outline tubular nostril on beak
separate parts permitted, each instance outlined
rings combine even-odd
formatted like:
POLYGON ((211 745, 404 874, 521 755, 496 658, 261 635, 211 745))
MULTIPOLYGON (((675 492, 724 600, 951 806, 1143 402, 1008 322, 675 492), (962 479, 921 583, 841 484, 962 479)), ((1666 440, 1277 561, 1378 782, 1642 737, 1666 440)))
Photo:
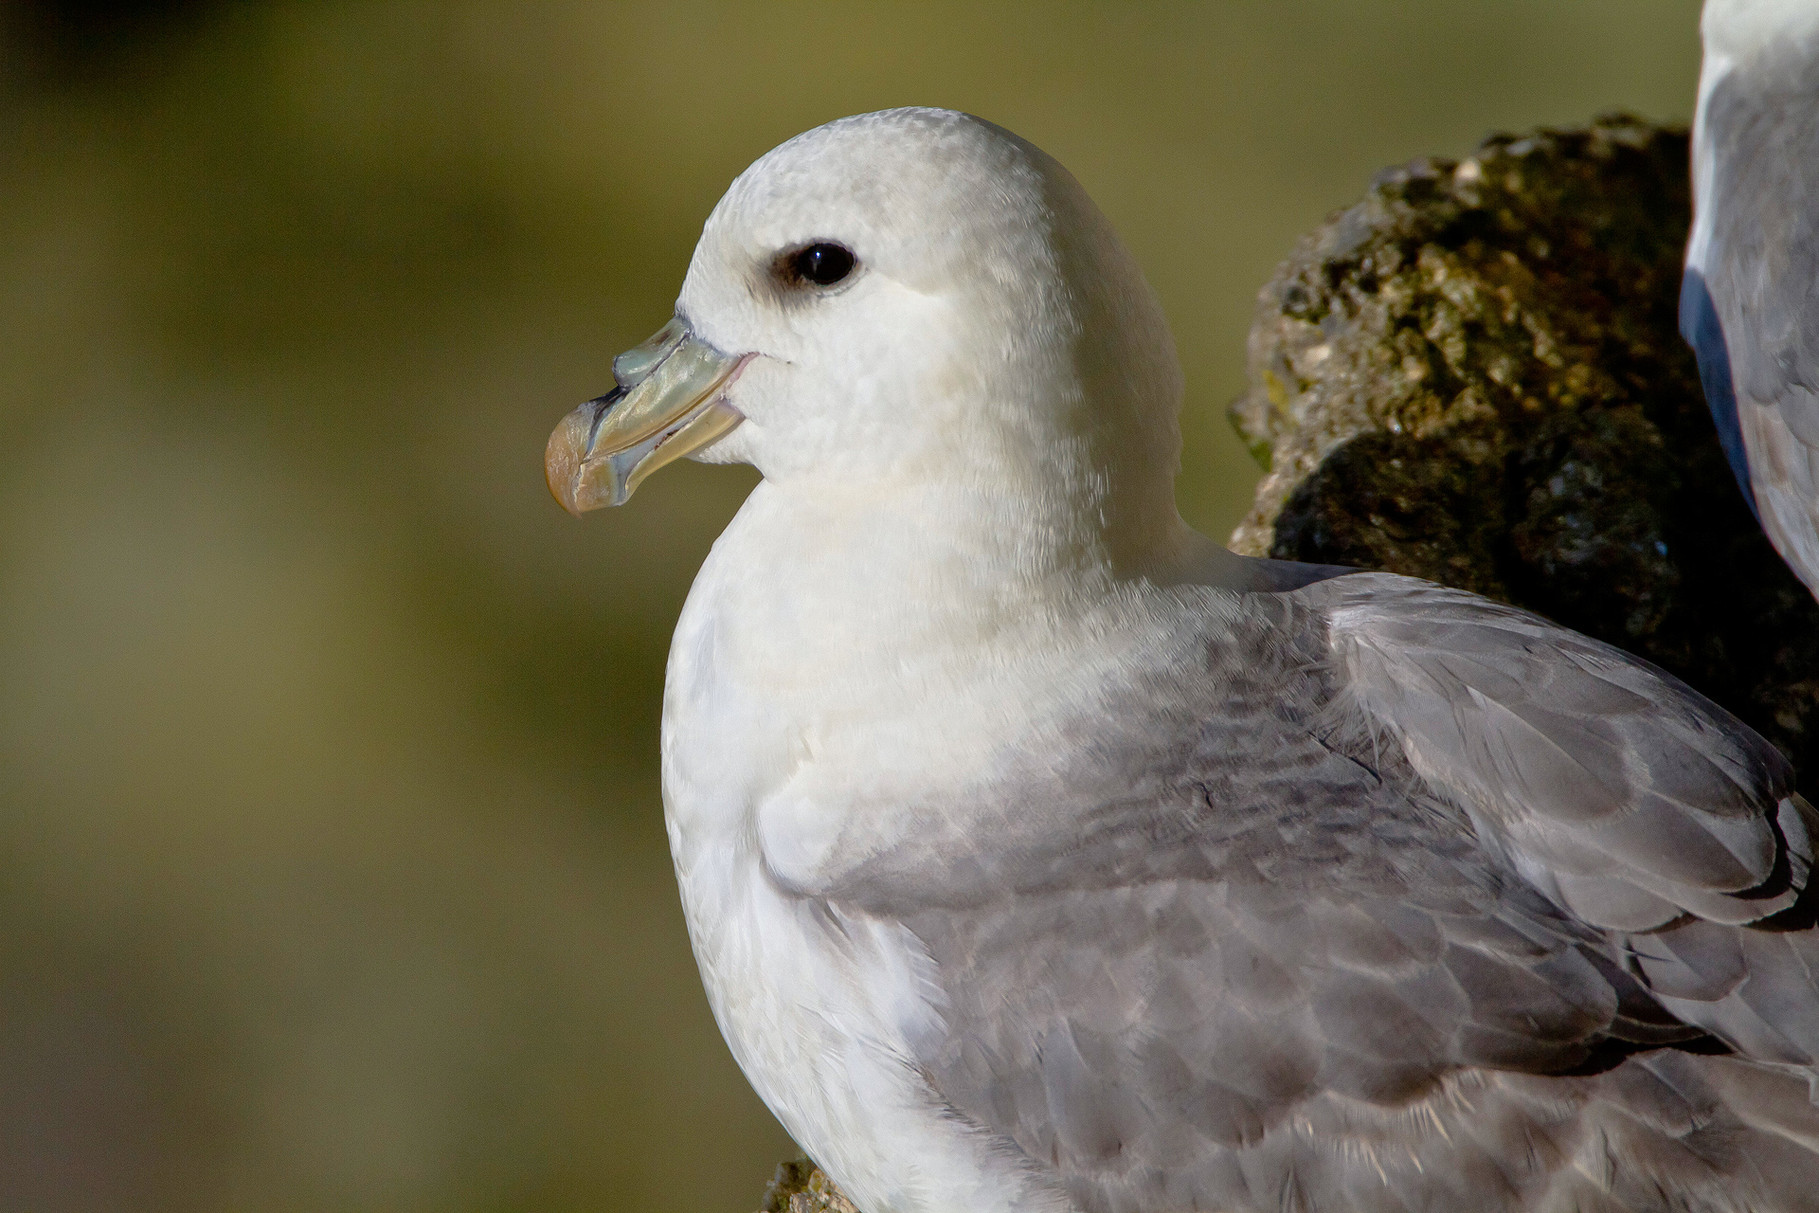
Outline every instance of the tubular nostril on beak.
POLYGON ((674 317, 645 342, 614 357, 612 367, 618 391, 621 395, 645 379, 674 352, 689 335, 689 329, 679 317, 674 317))

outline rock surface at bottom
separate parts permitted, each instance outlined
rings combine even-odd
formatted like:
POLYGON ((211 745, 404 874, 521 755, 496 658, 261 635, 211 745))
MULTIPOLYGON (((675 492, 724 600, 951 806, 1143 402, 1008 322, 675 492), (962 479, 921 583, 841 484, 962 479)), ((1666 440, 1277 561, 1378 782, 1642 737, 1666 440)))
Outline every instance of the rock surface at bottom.
POLYGON ((825 1174, 810 1159, 804 1158, 780 1164, 767 1189, 759 1213, 860 1213, 825 1174))

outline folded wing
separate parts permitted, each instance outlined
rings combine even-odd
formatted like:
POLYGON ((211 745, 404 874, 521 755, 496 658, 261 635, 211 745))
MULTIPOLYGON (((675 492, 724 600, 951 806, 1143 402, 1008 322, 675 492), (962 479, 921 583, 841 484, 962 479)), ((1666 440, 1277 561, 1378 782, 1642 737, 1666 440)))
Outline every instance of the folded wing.
POLYGON ((1363 575, 1331 582, 1330 643, 1345 679, 1351 721, 1391 737, 1429 788, 1469 812, 1481 839, 1554 903, 1613 940, 1626 966, 1666 1008, 1755 1059, 1810 1067, 1819 1053, 1819 932, 1813 931, 1809 889, 1815 824, 1813 810, 1794 792, 1791 768, 1779 752, 1740 722, 1675 678, 1619 651, 1522 612, 1466 594, 1388 575, 1363 575))

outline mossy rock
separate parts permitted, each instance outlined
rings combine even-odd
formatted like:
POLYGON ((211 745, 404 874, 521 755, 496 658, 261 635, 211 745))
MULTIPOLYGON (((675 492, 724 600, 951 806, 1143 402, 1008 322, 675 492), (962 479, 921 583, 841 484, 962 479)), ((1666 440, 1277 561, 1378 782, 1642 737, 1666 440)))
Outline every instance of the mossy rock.
POLYGON ((1617 115, 1584 129, 1492 138, 1465 161, 1426 159, 1381 174, 1365 198, 1304 239, 1261 293, 1249 344, 1250 392, 1231 409, 1238 431, 1267 464, 1253 507, 1231 543, 1243 553, 1406 572, 1517 603, 1652 660, 1722 702, 1781 747, 1803 772, 1819 771, 1819 609, 1762 536, 1724 460, 1689 351, 1676 333, 1678 282, 1690 211, 1687 134, 1617 115))
POLYGON ((804 1158, 780 1164, 766 1191, 764 1201, 759 1213, 860 1213, 834 1184, 811 1160, 804 1158))

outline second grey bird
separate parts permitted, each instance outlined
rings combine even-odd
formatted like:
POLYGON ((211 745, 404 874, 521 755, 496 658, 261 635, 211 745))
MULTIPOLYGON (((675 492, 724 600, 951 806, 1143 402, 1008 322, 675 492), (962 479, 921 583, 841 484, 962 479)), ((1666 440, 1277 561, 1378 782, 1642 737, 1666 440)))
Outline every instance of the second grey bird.
POLYGON ((623 501, 640 478, 680 454, 755 464, 763 477, 704 563, 678 625, 668 667, 662 745, 666 817, 689 929, 711 1004, 736 1059, 783 1124, 867 1213, 1662 1213, 1819 1211, 1819 984, 1811 876, 1816 820, 1779 753, 1722 709, 1658 669, 1522 611, 1413 579, 1239 558, 1187 528, 1173 503, 1182 379, 1159 305, 1109 224, 1063 167, 1009 132, 953 111, 911 108, 845 119, 791 140, 746 170, 709 217, 669 326, 614 365, 621 388, 564 420, 549 444, 550 485, 571 510, 623 501))
POLYGON ((1707 0, 1701 21, 1705 52, 1693 136, 1695 219, 1688 246, 1680 309, 1682 331, 1698 356, 1702 383, 1725 450, 1743 492, 1778 551, 1810 590, 1819 595, 1819 0, 1707 0))

